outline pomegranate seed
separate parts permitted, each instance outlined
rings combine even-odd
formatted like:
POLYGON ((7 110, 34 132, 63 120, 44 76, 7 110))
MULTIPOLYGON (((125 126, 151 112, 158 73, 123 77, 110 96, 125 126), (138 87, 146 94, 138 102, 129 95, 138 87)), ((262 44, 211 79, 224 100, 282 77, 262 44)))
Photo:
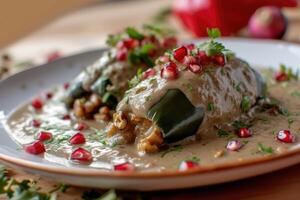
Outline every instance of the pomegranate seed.
POLYGON ((126 163, 122 163, 120 164, 114 165, 114 171, 134 171, 135 168, 134 165, 128 162, 124 162, 126 163))
POLYGON ((74 127, 74 129, 80 131, 84 130, 88 128, 88 125, 82 122, 78 122, 80 123, 76 123, 74 127))
POLYGON ((294 143, 296 139, 294 135, 288 130, 282 130, 280 131, 279 131, 276 137, 279 141, 286 143, 294 143))
POLYGON ((36 155, 41 153, 45 152, 45 147, 43 143, 39 141, 35 141, 37 142, 34 142, 30 144, 25 146, 24 148, 27 153, 34 154, 36 155))
POLYGON ((47 55, 47 62, 49 63, 55 60, 56 60, 61 57, 61 53, 58 51, 53 51, 55 52, 51 52, 51 53, 47 55))
POLYGON ((201 65, 195 64, 190 64, 188 67, 189 70, 194 73, 198 74, 202 72, 203 71, 203 67, 201 65))
POLYGON ((182 46, 178 48, 173 51, 173 53, 174 59, 180 62, 184 59, 185 56, 187 56, 188 52, 187 48, 183 46, 182 46))
POLYGON ((71 118, 69 114, 65 114, 62 118, 64 120, 70 120, 71 118))
POLYGON ((75 160, 85 162, 91 162, 92 160, 92 154, 88 151, 84 149, 79 147, 80 148, 78 148, 72 152, 71 157, 70 156, 71 160, 75 160))
POLYGON ((192 43, 190 44, 185 45, 186 48, 191 51, 194 49, 195 49, 195 45, 192 43))
POLYGON ((238 136, 242 138, 245 138, 253 136, 252 135, 252 133, 250 129, 248 128, 240 128, 238 132, 238 136))
POLYGON ((177 39, 174 37, 168 37, 170 38, 165 38, 162 43, 163 47, 169 49, 167 48, 171 48, 177 45, 177 39))
POLYGON ((178 75, 178 71, 177 66, 175 63, 171 62, 165 64, 163 69, 161 70, 161 74, 160 74, 162 78, 169 80, 172 80, 177 79, 178 75))
POLYGON ((196 64, 197 60, 195 57, 188 55, 184 57, 183 62, 184 65, 189 66, 191 64, 196 64))
POLYGON ((179 171, 183 171, 191 169, 199 166, 199 164, 193 161, 182 161, 179 166, 179 171))
POLYGON ((86 142, 84 135, 81 133, 76 133, 76 134, 72 136, 69 140, 70 143, 74 145, 82 144, 86 142))
POLYGON ((63 84, 63 87, 66 91, 69 87, 71 85, 67 82, 63 84))
POLYGON ((136 47, 140 44, 139 43, 138 41, 134 39, 128 38, 129 39, 125 39, 119 42, 118 41, 117 48, 121 49, 125 48, 127 49, 131 49, 136 47))
POLYGON ((240 141, 236 140, 233 140, 229 141, 226 147, 228 150, 233 151, 237 151, 242 148, 242 143, 240 141))
POLYGON ((212 57, 214 58, 213 59, 214 63, 218 65, 223 66, 225 65, 225 59, 224 55, 216 55, 212 57))
POLYGON ((147 70, 143 73, 143 77, 142 78, 143 80, 148 78, 151 77, 155 76, 156 74, 156 70, 152 68, 151 68, 147 70))
POLYGON ((159 60, 160 63, 165 63, 170 62, 169 57, 170 56, 163 55, 165 56, 160 56, 158 60, 159 60))
POLYGON ((50 132, 43 131, 39 133, 38 138, 39 141, 44 141, 52 139, 52 133, 50 132))
POLYGON ((49 91, 50 92, 46 92, 45 95, 46 99, 48 99, 48 100, 52 98, 53 97, 53 93, 49 91))
POLYGON ((120 61, 125 61, 127 58, 127 50, 126 49, 122 49, 118 51, 116 57, 117 60, 120 61))
POLYGON ((199 51, 198 54, 199 60, 200 58, 200 63, 203 64, 208 64, 206 63, 210 62, 210 57, 208 56, 207 55, 205 51, 199 51))
POLYGON ((284 72, 276 72, 274 76, 274 77, 277 82, 281 82, 289 80, 288 79, 288 75, 284 72))
POLYGON ((35 119, 34 118, 31 122, 31 124, 32 126, 37 128, 40 127, 41 123, 39 120, 35 119))
POLYGON ((34 98, 36 99, 32 100, 31 104, 34 109, 38 110, 42 108, 43 104, 42 100, 38 98, 34 98))

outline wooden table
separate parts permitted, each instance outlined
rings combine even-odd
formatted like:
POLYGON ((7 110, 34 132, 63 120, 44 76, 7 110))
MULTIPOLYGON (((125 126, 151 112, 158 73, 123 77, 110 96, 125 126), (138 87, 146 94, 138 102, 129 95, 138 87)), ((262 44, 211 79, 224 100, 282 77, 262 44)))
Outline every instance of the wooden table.
MULTIPOLYGON (((149 21, 155 12, 164 6, 169 5, 170 1, 152 0, 153 1, 121 2, 111 4, 97 5, 85 8, 64 17, 54 22, 12 45, 7 50, 18 59, 34 59, 36 63, 44 61, 39 58, 50 51, 58 50, 66 55, 92 48, 97 48, 104 44, 105 38, 108 33, 112 33, 122 29, 126 25, 136 26, 149 21)), ((203 199, 207 200, 230 199, 265 200, 269 199, 276 200, 300 200, 300 165, 296 165, 276 172, 256 177, 230 183, 212 186, 181 190, 140 193, 141 196, 156 200, 163 199, 203 199)), ((285 39, 289 41, 300 41, 300 9, 286 9, 285 11, 291 23, 285 39)), ((31 178, 38 180, 39 184, 43 190, 48 190, 53 187, 56 183, 38 177, 16 172, 12 172, 12 176, 18 179, 31 178)), ((85 188, 72 187, 65 194, 59 193, 59 199, 66 200, 71 200, 81 199, 81 195, 85 188)), ((180 31, 179 35, 182 38, 192 37, 188 32, 180 31)), ((180 25, 173 19, 171 22, 177 29, 180 25)), ((128 195, 134 197, 138 193, 124 192, 128 195)))

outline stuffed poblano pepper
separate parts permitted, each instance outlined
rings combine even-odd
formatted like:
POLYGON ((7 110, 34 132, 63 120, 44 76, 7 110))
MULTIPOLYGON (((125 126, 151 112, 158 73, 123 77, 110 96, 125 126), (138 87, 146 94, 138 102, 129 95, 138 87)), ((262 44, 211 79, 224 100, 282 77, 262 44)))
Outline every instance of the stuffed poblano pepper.
POLYGON ((238 119, 242 116, 249 114, 250 110, 257 104, 258 99, 264 96, 265 86, 264 82, 261 76, 244 61, 236 57, 232 52, 228 50, 220 43, 214 40, 218 34, 218 30, 212 29, 209 33, 211 40, 197 46, 193 45, 182 46, 167 54, 167 58, 162 61, 160 60, 152 70, 152 74, 145 77, 140 83, 126 92, 125 96, 118 105, 112 121, 107 128, 107 133, 109 140, 119 143, 127 144, 134 143, 139 151, 149 153, 159 151, 160 147, 166 144, 178 142, 184 140, 195 140, 213 133, 221 126, 238 119))
POLYGON ((71 83, 66 95, 65 101, 67 106, 74 109, 74 114, 78 117, 90 118, 95 117, 104 120, 109 120, 108 113, 109 109, 114 109, 118 102, 123 97, 124 93, 128 88, 130 84, 134 85, 136 81, 129 82, 135 75, 138 81, 142 72, 147 70, 155 65, 154 61, 168 49, 174 48, 177 43, 176 39, 172 35, 168 30, 163 29, 150 25, 145 25, 141 31, 135 29, 130 27, 120 34, 114 35, 110 35, 107 40, 109 48, 93 65, 89 66, 80 73, 71 83))

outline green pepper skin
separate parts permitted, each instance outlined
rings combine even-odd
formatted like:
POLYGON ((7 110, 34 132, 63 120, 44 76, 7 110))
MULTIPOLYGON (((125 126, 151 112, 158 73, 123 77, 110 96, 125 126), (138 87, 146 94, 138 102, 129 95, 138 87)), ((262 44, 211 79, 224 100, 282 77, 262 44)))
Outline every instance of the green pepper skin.
POLYGON ((112 85, 111 80, 110 82, 109 78, 105 77, 102 77, 98 78, 96 82, 91 86, 92 91, 96 93, 97 94, 102 97, 103 96, 104 96, 107 91, 107 87, 108 85, 112 85))
POLYGON ((176 142, 190 136, 195 135, 204 118, 205 113, 203 108, 199 107, 199 108, 194 107, 182 91, 178 89, 170 89, 160 100, 159 102, 152 106, 149 110, 147 114, 148 118, 153 120, 157 126, 161 129, 165 143, 171 143, 176 142))
POLYGON ((82 82, 75 82, 77 83, 71 84, 69 91, 68 89, 68 93, 64 101, 65 101, 65 102, 67 106, 68 107, 72 107, 72 105, 74 101, 74 99, 80 98, 80 97, 84 96, 86 92, 82 87, 82 82))

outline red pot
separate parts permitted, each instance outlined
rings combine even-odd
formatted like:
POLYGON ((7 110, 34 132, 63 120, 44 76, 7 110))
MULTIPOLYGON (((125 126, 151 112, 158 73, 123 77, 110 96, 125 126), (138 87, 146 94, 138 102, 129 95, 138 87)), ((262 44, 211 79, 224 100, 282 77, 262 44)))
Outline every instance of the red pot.
POLYGON ((191 31, 197 36, 207 36, 206 28, 218 27, 221 31, 223 36, 229 35, 238 31, 242 28, 246 26, 251 16, 255 11, 259 7, 271 5, 281 7, 292 7, 297 6, 297 0, 174 0, 173 7, 173 13, 182 21, 183 25, 191 31))

